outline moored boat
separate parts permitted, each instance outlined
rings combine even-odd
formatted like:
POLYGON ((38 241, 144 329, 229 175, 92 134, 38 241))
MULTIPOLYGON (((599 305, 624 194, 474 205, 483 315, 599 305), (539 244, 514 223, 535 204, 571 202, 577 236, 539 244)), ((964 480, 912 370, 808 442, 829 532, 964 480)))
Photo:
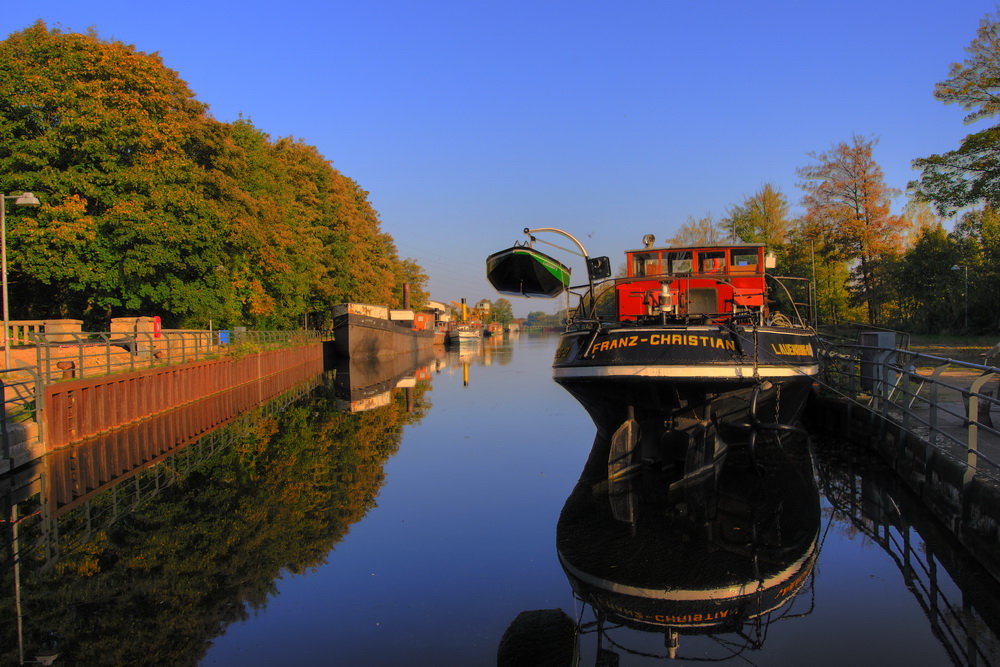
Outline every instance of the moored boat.
POLYGON ((413 327, 413 311, 393 311, 383 306, 354 303, 345 303, 334 306, 334 345, 338 356, 351 358, 366 357, 384 357, 411 353, 430 348, 434 345, 435 329, 418 329, 413 327))
MULTIPOLYGON (((541 231, 559 234, 575 242, 588 267, 588 283, 580 286, 580 302, 561 335, 553 364, 554 380, 572 394, 590 414, 604 439, 627 427, 622 448, 658 462, 686 461, 693 431, 713 430, 727 438, 754 430, 789 428, 798 420, 819 369, 816 334, 789 295, 792 316, 770 310, 769 287, 784 289, 780 280, 766 274, 767 259, 764 244, 749 243, 657 248, 648 234, 641 249, 626 251, 627 274, 612 279, 608 257, 590 258, 576 237, 556 228, 524 229, 533 242, 541 231)), ((498 291, 517 282, 507 276, 497 283, 487 274, 498 291)))
POLYGON ((449 328, 447 336, 447 341, 450 345, 473 344, 480 342, 483 337, 483 329, 481 323, 475 322, 453 322, 449 328))

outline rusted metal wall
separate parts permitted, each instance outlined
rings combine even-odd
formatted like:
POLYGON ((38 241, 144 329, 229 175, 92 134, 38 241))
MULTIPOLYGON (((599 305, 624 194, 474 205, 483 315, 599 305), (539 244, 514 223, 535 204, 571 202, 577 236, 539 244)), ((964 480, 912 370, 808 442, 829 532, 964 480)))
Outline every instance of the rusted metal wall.
POLYGON ((167 411, 128 427, 115 430, 54 451, 46 459, 47 482, 46 495, 51 516, 56 518, 108 489, 172 456, 263 403, 259 397, 264 396, 264 403, 294 390, 297 397, 303 395, 319 384, 322 368, 313 363, 304 363, 265 378, 218 393, 196 402, 167 411))
POLYGON ((211 360, 57 383, 46 386, 42 420, 44 449, 51 451, 149 418, 153 416, 239 386, 256 383, 258 403, 268 399, 264 385, 257 381, 300 366, 318 374, 323 370, 323 346, 319 342, 292 348, 262 352, 257 354, 211 360))

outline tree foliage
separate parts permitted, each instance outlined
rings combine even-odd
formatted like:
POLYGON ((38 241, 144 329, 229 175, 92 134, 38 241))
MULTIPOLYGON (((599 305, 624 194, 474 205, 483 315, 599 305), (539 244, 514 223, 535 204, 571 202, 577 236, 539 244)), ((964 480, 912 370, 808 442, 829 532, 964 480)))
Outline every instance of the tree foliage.
POLYGON ((690 215, 687 222, 681 225, 674 236, 665 241, 671 245, 682 246, 721 243, 726 240, 728 232, 722 229, 710 214, 698 219, 690 215))
MULTIPOLYGON (((1000 126, 993 126, 965 137, 958 149, 914 160, 914 167, 921 169, 921 178, 909 184, 917 198, 933 203, 942 214, 953 214, 963 208, 978 205, 985 205, 995 208, 1000 207, 1000 126)), ((981 22, 976 36, 966 50, 969 55, 964 62, 951 64, 949 78, 936 84, 933 96, 947 104, 957 104, 969 112, 964 119, 967 124, 995 116, 1000 110, 1000 28, 996 17, 987 15, 981 22)))
POLYGON ((401 305, 403 282, 409 282, 418 302, 426 301, 426 276, 414 260, 401 260, 391 237, 381 230, 379 216, 358 184, 337 171, 315 148, 293 138, 273 139, 243 119, 228 124, 214 120, 177 73, 165 67, 158 55, 139 52, 132 46, 87 34, 63 33, 40 22, 0 43, 0 192, 33 191, 43 202, 39 209, 12 212, 7 221, 12 313, 15 317, 34 318, 75 316, 99 326, 114 316, 159 314, 170 325, 242 325, 271 328, 293 326, 309 315, 316 323, 329 319, 332 305, 347 300, 401 305))
POLYGON ((857 299, 867 304, 869 322, 879 324, 880 314, 879 293, 884 276, 879 264, 885 257, 899 252, 907 220, 891 212, 891 200, 899 193, 885 184, 881 169, 873 159, 873 147, 878 142, 855 135, 850 143, 842 142, 826 152, 811 155, 817 162, 796 170, 803 181, 801 186, 805 192, 802 201, 805 211, 803 222, 840 254, 841 258, 855 263, 852 289, 857 299))
POLYGON ((789 206, 786 197, 770 183, 765 183, 757 193, 744 199, 741 203, 731 206, 727 212, 727 217, 722 220, 722 227, 729 229, 733 238, 743 242, 764 243, 771 247, 783 245, 787 237, 789 225, 789 206))

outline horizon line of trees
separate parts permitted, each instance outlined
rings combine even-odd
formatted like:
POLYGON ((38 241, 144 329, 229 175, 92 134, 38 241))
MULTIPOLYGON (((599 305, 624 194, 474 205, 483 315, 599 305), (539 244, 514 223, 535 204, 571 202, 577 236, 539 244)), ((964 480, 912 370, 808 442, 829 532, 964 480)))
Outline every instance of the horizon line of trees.
MULTIPOLYGON (((402 259, 362 188, 340 172, 314 147, 292 137, 273 139, 246 119, 220 123, 158 56, 94 34, 64 33, 40 21, 0 43, 0 193, 34 192, 43 203, 35 209, 8 208, 7 232, 11 315, 25 320, 72 316, 102 329, 111 317, 160 314, 166 326, 243 325, 258 328, 322 327, 330 322, 332 305, 349 300, 401 306, 403 287, 408 282, 413 307, 427 302, 427 275, 414 259, 402 259)), ((791 220, 786 196, 769 183, 728 210, 722 221, 690 218, 670 241, 683 244, 729 239, 767 243, 779 256, 779 273, 811 277, 817 290, 818 320, 826 325, 858 321, 919 332, 994 331, 1000 324, 997 285, 1000 266, 1000 124, 967 136, 956 150, 913 160, 921 178, 908 184, 909 201, 901 215, 892 213, 892 201, 902 193, 888 186, 872 153, 878 139, 856 135, 824 152, 809 154, 814 163, 798 168, 804 214, 791 220), (942 225, 949 216, 957 219, 950 233, 942 225)), ((934 97, 967 110, 967 124, 1000 114, 1000 40, 997 15, 985 16, 963 62, 951 64, 948 78, 935 86, 934 97)))
POLYGON ((241 325, 269 329, 321 326, 330 321, 332 305, 347 300, 401 306, 404 283, 409 283, 411 302, 418 307, 426 301, 427 276, 415 260, 400 258, 391 236, 384 232, 366 191, 339 171, 314 147, 292 137, 274 139, 243 118, 231 123, 216 121, 176 72, 166 68, 157 54, 145 54, 119 41, 104 41, 95 34, 64 33, 40 21, 0 43, 0 193, 33 192, 42 202, 37 209, 8 208, 7 231, 11 315, 22 320, 72 316, 103 330, 111 317, 159 314, 167 326, 241 325))

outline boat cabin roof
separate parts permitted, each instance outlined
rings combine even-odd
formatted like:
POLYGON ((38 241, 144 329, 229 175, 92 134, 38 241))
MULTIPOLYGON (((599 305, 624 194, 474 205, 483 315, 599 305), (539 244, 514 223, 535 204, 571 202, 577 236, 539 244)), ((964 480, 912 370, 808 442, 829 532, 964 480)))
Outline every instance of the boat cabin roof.
POLYGON ((765 252, 765 243, 729 243, 727 244, 707 244, 671 247, 649 247, 626 251, 627 265, 627 274, 629 278, 659 275, 741 274, 757 274, 761 276, 765 273, 765 268, 773 268, 765 252))
POLYGON ((717 243, 715 244, 702 244, 683 246, 668 246, 646 247, 629 250, 624 251, 628 254, 646 252, 681 251, 709 250, 733 248, 764 248, 766 244, 762 243, 717 243))

